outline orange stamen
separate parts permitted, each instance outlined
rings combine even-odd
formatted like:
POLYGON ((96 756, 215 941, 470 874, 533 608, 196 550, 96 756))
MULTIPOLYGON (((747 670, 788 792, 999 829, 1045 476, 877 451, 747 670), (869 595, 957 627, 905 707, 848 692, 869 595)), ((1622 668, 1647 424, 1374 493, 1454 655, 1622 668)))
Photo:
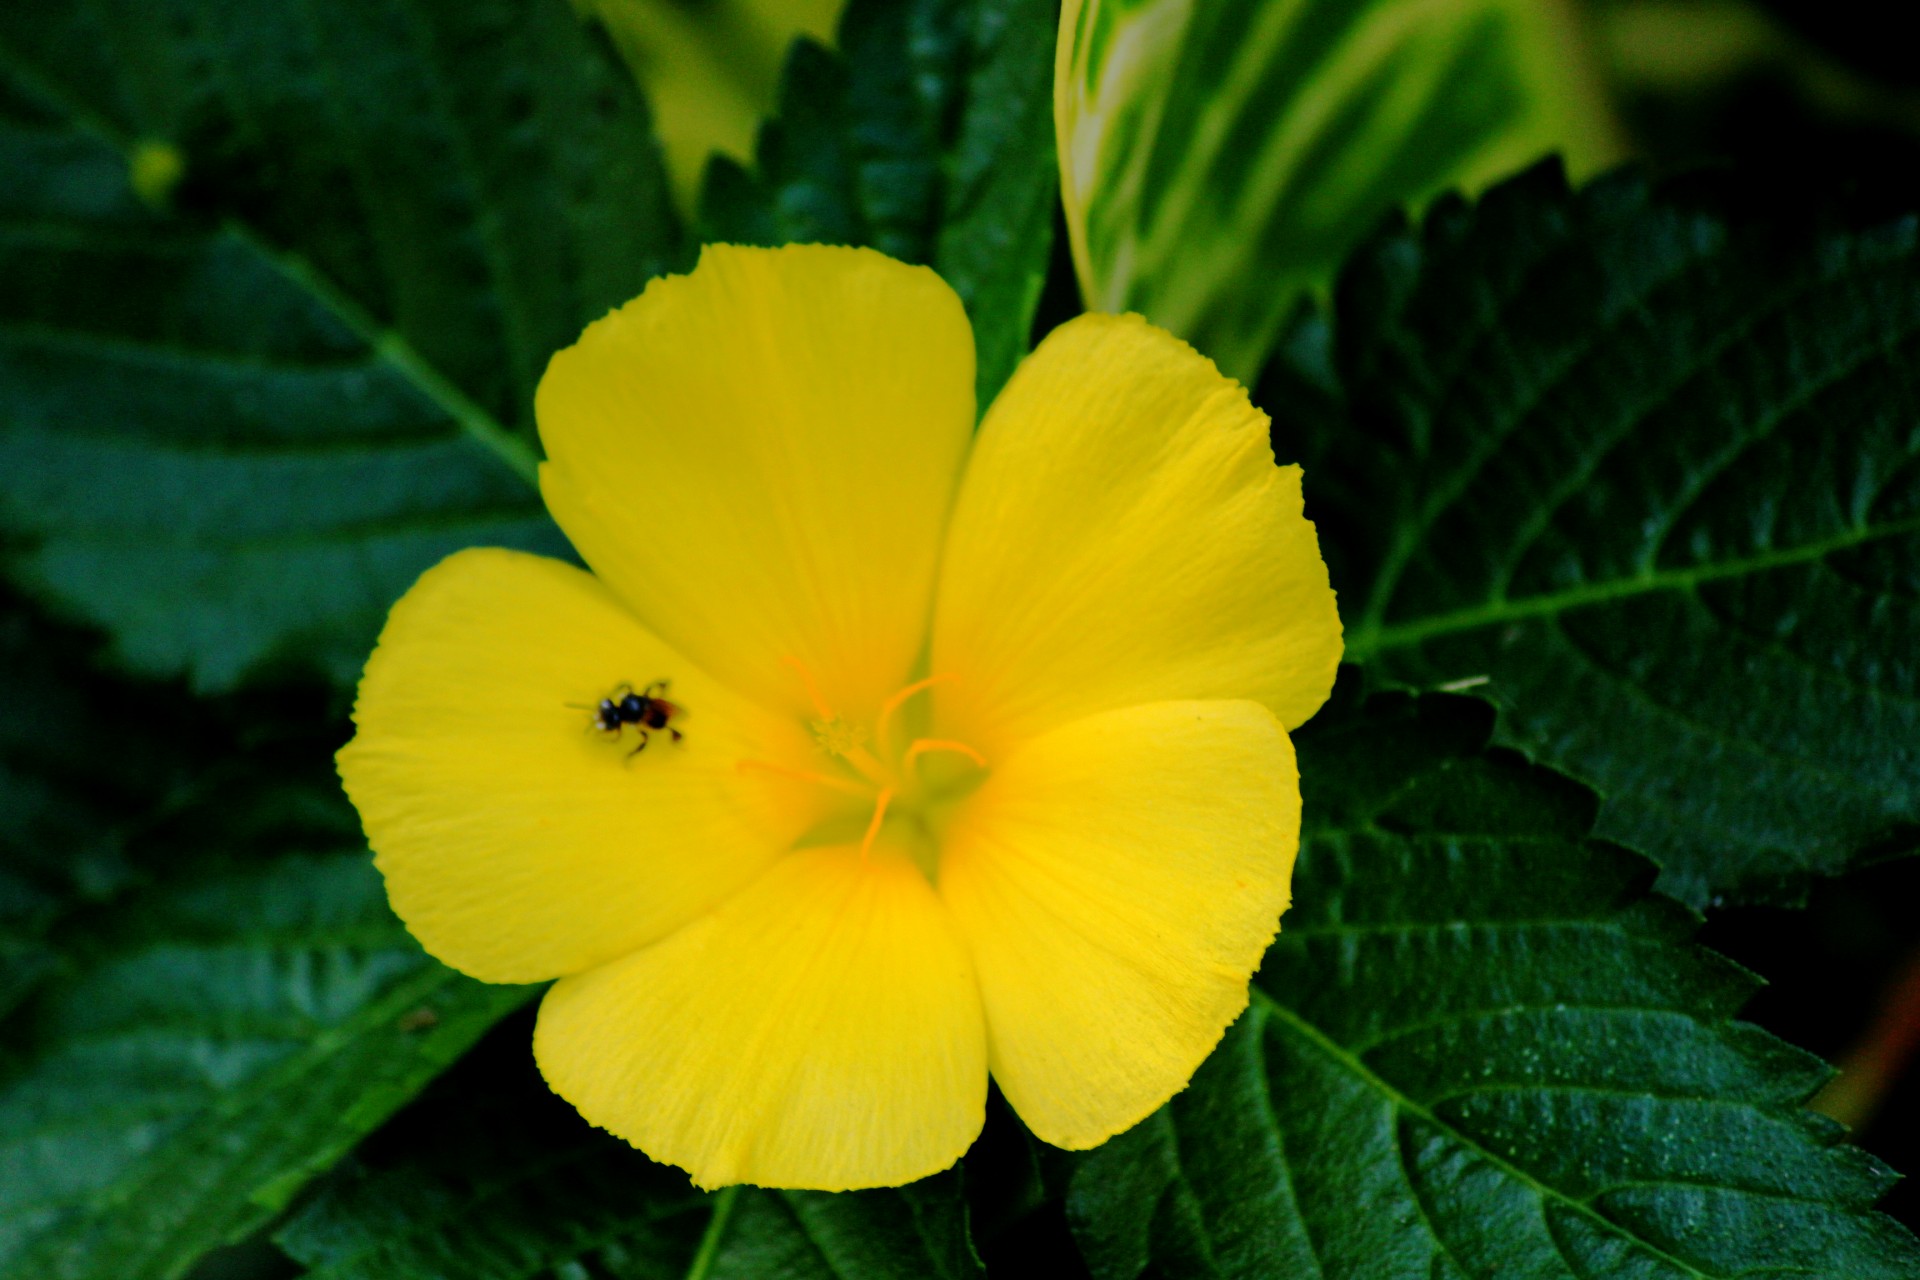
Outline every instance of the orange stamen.
POLYGON ((952 672, 932 676, 910 684, 894 694, 883 703, 878 716, 874 738, 877 746, 884 752, 890 746, 888 734, 892 717, 905 702, 914 695, 936 685, 952 681, 956 678, 952 672))
POLYGON ((930 739, 917 739, 908 746, 902 765, 909 770, 920 755, 938 752, 949 752, 964 755, 979 767, 986 768, 987 758, 973 747, 959 741, 930 739))
POLYGON ((790 667, 800 676, 811 704, 821 720, 830 720, 834 718, 834 713, 825 701, 809 668, 796 657, 786 656, 781 659, 782 663, 790 667))
POLYGON ((864 798, 871 794, 869 789, 849 780, 822 773, 754 759, 741 759, 736 762, 736 769, 742 772, 760 771, 824 786, 864 798))
POLYGON ((861 844, 861 859, 866 861, 881 829, 885 816, 894 793, 893 788, 889 787, 879 791, 875 809, 861 844))

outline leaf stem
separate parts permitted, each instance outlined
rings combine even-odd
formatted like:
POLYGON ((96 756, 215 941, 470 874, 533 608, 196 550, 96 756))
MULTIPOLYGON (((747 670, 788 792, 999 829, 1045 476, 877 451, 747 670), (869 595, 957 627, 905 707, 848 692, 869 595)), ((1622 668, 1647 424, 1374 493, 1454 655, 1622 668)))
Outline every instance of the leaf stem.
POLYGON ((722 1189, 713 1195, 713 1213, 684 1280, 704 1280, 710 1271, 741 1188, 736 1184, 722 1189))

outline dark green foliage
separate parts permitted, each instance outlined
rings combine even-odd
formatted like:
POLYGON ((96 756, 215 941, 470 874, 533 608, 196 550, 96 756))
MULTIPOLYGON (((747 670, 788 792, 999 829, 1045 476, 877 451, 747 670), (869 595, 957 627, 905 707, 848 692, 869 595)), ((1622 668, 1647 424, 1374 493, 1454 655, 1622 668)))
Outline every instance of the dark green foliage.
POLYGON ((127 688, 90 687, 84 668, 59 652, 75 638, 36 619, 14 601, 0 598, 0 1016, 12 1008, 32 986, 58 966, 58 953, 46 938, 51 928, 75 903, 109 896, 133 880, 126 846, 134 826, 192 785, 192 767, 182 768, 177 708, 170 715, 127 688))
POLYGON ((1046 0, 852 0, 841 21, 838 54, 803 40, 795 46, 786 69, 777 118, 762 127, 754 175, 721 156, 710 165, 702 196, 703 238, 740 243, 820 242, 871 246, 897 258, 933 266, 959 293, 972 320, 978 353, 978 396, 982 412, 1027 349, 1027 339, 1046 271, 1057 185, 1051 106, 1054 5, 1046 0))
POLYGON ((329 1180, 274 1238, 318 1280, 497 1280, 591 1276, 606 1280, 964 1280, 982 1274, 969 1241, 958 1172, 899 1189, 841 1194, 772 1192, 743 1187, 702 1195, 677 1171, 654 1164, 631 1147, 590 1127, 545 1088, 530 1065, 525 1020, 513 1020, 370 1144, 363 1158, 329 1180))
POLYGON ((1661 887, 1696 904, 1724 895, 1787 900, 1862 854, 1920 844, 1920 290, 1920 220, 1811 218, 1719 181, 1657 187, 1627 175, 1570 195, 1556 171, 1543 168, 1496 190, 1475 206, 1445 201, 1416 229, 1390 230, 1342 275, 1329 338, 1317 317, 1298 326, 1259 394, 1276 419, 1277 451, 1308 464, 1307 496, 1340 591, 1351 656, 1382 676, 1426 688, 1473 684, 1501 707, 1500 738, 1591 783, 1604 797, 1598 833, 1653 854, 1666 868, 1661 887))
POLYGON ((984 1275, 969 1240, 955 1173, 896 1190, 842 1193, 777 1192, 743 1187, 701 1196, 677 1173, 652 1164, 616 1140, 595 1132, 504 1154, 489 1131, 464 1159, 436 1171, 412 1165, 374 1177, 352 1170, 298 1215, 275 1239, 318 1280, 500 1280, 588 1275, 613 1280, 675 1280, 686 1275, 714 1280, 961 1280, 984 1275))
POLYGON ((94 644, 7 601, 0 619, 0 1091, 0 1277, 136 1280, 180 1274, 207 1250, 257 1226, 432 1078, 526 992, 468 982, 425 957, 392 917, 327 760, 338 726, 314 714, 325 702, 295 690, 198 701, 177 689, 103 678, 83 657, 94 644))
POLYGON ((708 1200, 675 1171, 652 1164, 631 1147, 591 1127, 543 1085, 531 1061, 531 1019, 510 1018, 333 1176, 274 1235, 275 1242, 320 1280, 401 1280, 406 1277, 458 1277, 462 1280, 585 1275, 614 1280, 684 1275, 712 1216, 708 1200))
POLYGON ((563 549, 533 490, 532 390, 550 354, 658 272, 686 261, 641 99, 617 60, 562 0, 99 0, 18 0, 0 7, 0 297, 0 519, 26 542, 11 571, 67 611, 108 629, 121 659, 147 673, 189 672, 201 689, 224 689, 265 664, 287 663, 353 678, 391 601, 437 558, 473 542, 563 549))
POLYGON ((196 702, 179 690, 106 679, 85 658, 98 642, 47 621, 0 592, 0 1018, 62 964, 53 932, 75 912, 111 902, 208 847, 274 847, 317 840, 336 846, 358 840, 358 820, 341 801, 323 755, 333 727, 324 724, 317 743, 310 727, 257 717, 262 708, 251 701, 196 702))
POLYGON ((1326 713, 1299 737, 1308 829, 1286 924, 1258 979, 1252 1005, 1186 1091, 1142 1126, 1084 1158, 1068 1204, 1095 1275, 1402 1277, 1721 1277, 1802 1274, 1888 1280, 1920 1274, 1920 1243, 1870 1208, 1892 1177, 1798 1103, 1825 1075, 1818 1061, 1730 1017, 1756 983, 1736 967, 1688 943, 1693 917, 1645 889, 1652 870, 1638 857, 1587 836, 1594 800, 1584 789, 1506 752, 1482 753, 1493 716, 1470 699, 1389 695, 1326 713))
POLYGON ((49 624, 9 599, 0 622, 0 1047, 0 1277, 152 1278, 179 1274, 209 1249, 258 1225, 439 1071, 525 992, 469 982, 427 959, 392 917, 326 758, 338 727, 314 714, 325 702, 294 690, 198 701, 173 688, 106 679, 84 660, 96 642, 49 624))
POLYGON ((985 1274, 969 1240, 966 1207, 957 1172, 939 1175, 899 1189, 846 1193, 742 1191, 722 1231, 709 1275, 712 1280, 968 1280, 985 1274))
POLYGON ((462 978, 427 958, 388 912, 378 877, 363 852, 289 855, 177 875, 61 938, 73 971, 43 986, 8 1025, 8 1054, 0 1072, 0 1276, 32 1280, 177 1276, 203 1252, 259 1225, 416 1092, 526 993, 522 988, 487 986, 462 978))

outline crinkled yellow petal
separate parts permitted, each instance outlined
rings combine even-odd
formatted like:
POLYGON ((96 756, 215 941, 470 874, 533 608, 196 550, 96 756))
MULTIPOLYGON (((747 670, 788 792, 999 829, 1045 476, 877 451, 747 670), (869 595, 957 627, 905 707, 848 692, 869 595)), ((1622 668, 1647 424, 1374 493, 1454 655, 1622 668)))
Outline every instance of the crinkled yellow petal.
POLYGON ((658 939, 753 878, 818 817, 819 790, 735 768, 739 758, 807 758, 799 729, 742 700, 650 635, 593 576, 554 560, 494 548, 460 552, 428 571, 394 607, 358 690, 355 739, 339 753, 340 776, 360 813, 395 911, 431 954, 463 972, 490 981, 528 981, 581 971, 658 939), (592 729, 589 706, 624 682, 639 688, 657 679, 671 679, 670 700, 685 707, 679 744, 661 731, 638 757, 632 728, 617 740, 592 729))
POLYGON ((861 249, 809 246, 762 249, 710 245, 692 274, 655 280, 641 297, 588 328, 576 345, 555 356, 537 393, 538 419, 547 454, 541 489, 553 514, 581 554, 651 629, 741 691, 797 713, 811 714, 804 683, 786 660, 806 665, 835 711, 863 719, 906 681, 922 647, 940 541, 974 421, 972 332, 956 294, 932 272, 861 249))
POLYGON ((541 1007, 534 1052, 549 1085, 588 1119, 711 1187, 735 1183, 832 1190, 901 1184, 949 1167, 983 1126, 987 1065, 980 1000, 967 957, 930 885, 910 861, 883 841, 867 859, 850 847, 804 849, 782 859, 746 890, 671 937, 639 953, 555 985, 541 1007))
POLYGON ((1100 710, 1165 699, 1247 698, 1263 702, 1291 728, 1309 718, 1329 693, 1342 648, 1340 623, 1313 526, 1303 518, 1300 469, 1275 466, 1265 418, 1243 391, 1191 348, 1136 316, 1085 315, 1058 328, 1019 369, 986 416, 956 507, 941 581, 933 639, 933 671, 960 676, 936 692, 943 732, 996 755, 1038 732, 1100 710))
POLYGON ((1247 1002, 1247 987, 1286 904, 1298 841, 1300 802, 1292 746, 1277 719, 1256 702, 1166 702, 1107 712, 1050 731, 997 765, 984 786, 954 815, 943 837, 938 890, 954 914, 978 973, 989 1028, 990 1068, 1008 1100, 1037 1137, 1061 1147, 1088 1148, 1137 1123, 1182 1088, 1247 1002))

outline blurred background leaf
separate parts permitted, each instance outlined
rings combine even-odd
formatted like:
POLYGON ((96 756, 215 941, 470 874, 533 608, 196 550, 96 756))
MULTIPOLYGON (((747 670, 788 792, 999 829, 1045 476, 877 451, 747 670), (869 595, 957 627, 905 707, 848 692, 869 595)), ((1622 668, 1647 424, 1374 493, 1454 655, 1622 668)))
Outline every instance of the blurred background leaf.
POLYGON ((1053 0, 853 0, 845 13, 838 55, 804 39, 793 48, 782 85, 779 112, 760 133, 753 172, 721 156, 709 168, 701 203, 702 239, 766 245, 799 242, 869 245, 900 260, 933 266, 959 294, 973 324, 978 362, 978 408, 982 412, 1025 352, 1048 265, 1056 189, 1047 106, 1053 0))
POLYGON ((1665 167, 1731 160, 1754 169, 1840 189, 1866 184, 1896 191, 1909 207, 1920 200, 1920 67, 1910 55, 1905 10, 1871 0, 1587 0, 1599 64, 1636 154, 1665 167))
POLYGON ((846 0, 585 0, 609 27, 648 97, 679 207, 690 216, 696 207, 700 180, 710 155, 717 152, 743 163, 750 161, 758 125, 774 111, 781 69, 794 39, 803 36, 828 46, 846 0))
POLYGON ((1633 853, 1587 838, 1596 799, 1582 788, 1509 752, 1484 752, 1494 715, 1465 698, 1380 696, 1361 704, 1350 672, 1344 693, 1297 736, 1306 816, 1293 910, 1259 974, 1251 1007, 1183 1093, 1146 1123, 1079 1159, 1067 1206, 1096 1277, 1414 1276, 1720 1277, 1801 1274, 1896 1280, 1920 1269, 1920 1241, 1870 1207, 1893 1181, 1885 1167, 1840 1141, 1839 1127, 1798 1107, 1826 1073, 1818 1060, 1730 1017, 1758 984, 1739 968, 1688 942, 1697 920, 1647 889, 1653 870, 1633 853))
POLYGON ((1551 166, 1498 187, 1475 205, 1443 200, 1419 227, 1383 232, 1344 271, 1330 315, 1305 314, 1255 395, 1274 415, 1276 452, 1306 464, 1308 513, 1317 522, 1342 605, 1350 657, 1382 676, 1424 688, 1468 687, 1501 707, 1500 739, 1588 782, 1605 797, 1597 831, 1656 858, 1665 890, 1696 905, 1728 899, 1798 901, 1812 878, 1920 845, 1920 413, 1920 218, 1797 205, 1773 182, 1603 180, 1574 195, 1551 166))
POLYGON ((1623 154, 1609 109, 1593 76, 1575 11, 1563 0, 1066 0, 1061 19, 1054 106, 1067 223, 1083 297, 1093 311, 1137 311, 1186 338, 1232 375, 1251 382, 1297 292, 1326 285, 1348 249, 1386 212, 1457 186, 1474 190, 1549 153, 1561 152, 1578 175, 1590 174, 1623 154))
POLYGON ((552 352, 659 271, 688 262, 639 95, 611 50, 560 0, 294 0, 286 4, 24 0, 0 7, 0 276, 0 520, 25 542, 8 560, 13 575, 67 612, 106 629, 122 662, 149 674, 187 673, 208 692, 281 664, 353 679, 392 600, 442 555, 474 542, 565 552, 533 489, 532 390, 552 352))

